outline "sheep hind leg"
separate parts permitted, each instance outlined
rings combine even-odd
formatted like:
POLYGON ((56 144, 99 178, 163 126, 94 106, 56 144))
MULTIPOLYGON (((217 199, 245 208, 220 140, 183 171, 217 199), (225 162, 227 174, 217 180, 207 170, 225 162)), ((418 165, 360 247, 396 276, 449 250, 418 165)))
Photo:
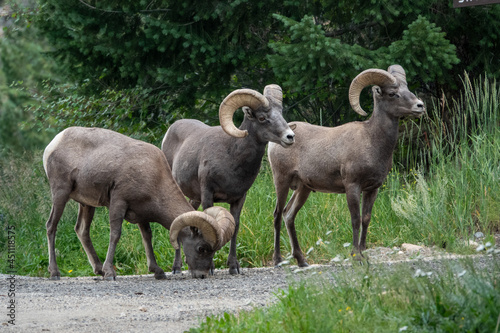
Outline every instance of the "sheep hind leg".
POLYGON ((280 245, 281 228, 282 224, 283 212, 285 206, 288 193, 288 186, 281 186, 275 183, 276 190, 277 196, 276 206, 274 212, 274 247, 273 260, 276 267, 282 262, 282 259, 280 245))
POLYGON ((75 231, 87 255, 89 261, 93 269, 94 274, 99 275, 104 275, 102 268, 103 266, 101 262, 98 257, 90 237, 90 226, 92 222, 95 210, 95 207, 80 204, 79 207, 77 222, 75 226, 75 231))
POLYGON ((68 196, 64 195, 57 196, 53 194, 53 202, 49 218, 46 223, 47 237, 48 242, 49 262, 48 270, 50 274, 50 280, 59 280, 61 275, 56 261, 55 246, 55 239, 57 228, 57 226, 62 215, 66 204, 68 200, 68 196))
POLYGON ((147 259, 148 268, 150 272, 154 273, 155 279, 166 279, 165 273, 159 266, 156 261, 156 260, 152 244, 152 233, 151 228, 149 223, 140 224, 138 226, 141 233, 143 244, 145 248, 147 259))
POLYGON ((362 218, 361 216, 362 229, 359 247, 360 252, 366 250, 366 243, 367 233, 371 218, 372 209, 378 193, 378 189, 372 190, 374 191, 363 192, 362 207, 362 218))
POLYGON ((284 211, 284 218, 292 249, 292 254, 297 261, 299 267, 305 267, 309 266, 301 249, 298 240, 296 233, 295 224, 295 218, 298 212, 302 207, 307 200, 311 192, 311 190, 305 187, 301 187, 294 192, 287 205, 284 211))

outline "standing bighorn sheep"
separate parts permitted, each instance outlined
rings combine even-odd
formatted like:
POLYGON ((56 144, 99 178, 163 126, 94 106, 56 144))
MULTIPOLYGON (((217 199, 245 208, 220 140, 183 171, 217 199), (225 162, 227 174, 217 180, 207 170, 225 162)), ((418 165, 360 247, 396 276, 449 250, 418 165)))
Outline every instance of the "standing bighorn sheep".
POLYGON ((60 278, 60 272, 56 263, 55 238, 57 226, 67 202, 72 199, 79 203, 79 210, 75 230, 82 244, 95 273, 103 275, 107 279, 115 279, 116 273, 113 267, 114 253, 121 234, 122 223, 124 219, 139 226, 146 252, 149 270, 158 279, 165 278, 165 273, 157 264, 152 245, 152 234, 149 222, 157 222, 170 231, 170 240, 176 251, 180 251, 178 241, 182 243, 189 270, 193 277, 205 278, 212 267, 214 253, 229 241, 234 231, 234 220, 227 210, 218 206, 203 212, 194 211, 173 179, 170 168, 161 150, 154 146, 106 129, 73 127, 60 132, 45 149, 43 156, 43 164, 48 177, 52 195, 52 209, 46 225, 49 251, 49 266, 50 278, 56 280, 60 278), (104 265, 100 261, 93 246, 89 233, 95 207, 109 206, 110 234, 109 246, 104 265))
POLYGON ((301 267, 308 265, 298 243, 295 227, 295 217, 312 191, 331 193, 346 193, 347 201, 352 223, 354 252, 359 254, 366 249, 366 238, 373 205, 380 187, 391 169, 393 152, 397 144, 399 119, 405 116, 421 116, 425 113, 424 103, 408 90, 405 72, 400 65, 392 65, 388 70, 370 69, 361 73, 352 81, 349 92, 349 101, 354 110, 361 115, 366 116, 359 103, 359 96, 364 87, 373 85, 374 108, 371 118, 362 122, 353 122, 331 128, 317 126, 301 122, 295 123, 296 143, 286 151, 277 145, 271 143, 268 152, 277 195, 277 201, 274 213, 275 247, 273 258, 276 265, 282 261, 280 250, 280 233, 282 217, 284 218, 291 244, 293 255, 301 267), (285 208, 289 188, 294 191, 285 208), (362 192, 362 215, 360 215, 360 198, 362 192), (358 232, 362 224, 361 239, 358 232))
MULTIPOLYGON (((236 240, 239 227, 240 214, 248 191, 258 174, 267 143, 271 141, 286 147, 292 145, 295 135, 282 116, 282 89, 277 85, 269 85, 265 87, 263 95, 256 91, 248 89, 237 90, 228 95, 221 104, 219 114, 221 126, 210 127, 197 120, 186 119, 175 122, 168 130, 162 143, 162 149, 172 170, 172 174, 185 195, 191 199, 191 203, 195 209, 201 204, 204 209, 213 206, 214 202, 225 202, 230 204, 230 211, 234 218, 236 225, 227 262, 230 274, 240 274, 240 267, 236 254, 236 240), (244 119, 239 129, 234 125, 232 118, 236 110, 243 106, 244 119)), ((180 253, 177 251, 174 271, 181 268, 180 253)))

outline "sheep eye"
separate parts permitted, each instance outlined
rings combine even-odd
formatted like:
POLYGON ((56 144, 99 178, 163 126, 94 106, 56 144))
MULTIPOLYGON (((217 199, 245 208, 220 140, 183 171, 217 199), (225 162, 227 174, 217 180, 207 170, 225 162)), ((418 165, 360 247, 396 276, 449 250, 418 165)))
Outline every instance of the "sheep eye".
POLYGON ((267 119, 263 116, 261 116, 257 119, 261 122, 263 122, 267 119))
POLYGON ((394 97, 399 98, 400 96, 396 93, 389 93, 389 97, 394 98, 394 97))

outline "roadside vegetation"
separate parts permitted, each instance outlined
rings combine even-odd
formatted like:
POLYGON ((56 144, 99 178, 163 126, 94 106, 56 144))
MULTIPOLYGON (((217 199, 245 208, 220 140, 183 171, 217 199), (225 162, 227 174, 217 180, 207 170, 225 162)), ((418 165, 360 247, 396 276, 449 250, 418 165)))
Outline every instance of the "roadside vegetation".
POLYGON ((379 268, 353 265, 334 275, 317 270, 315 275, 299 282, 292 283, 287 290, 281 290, 276 293, 277 301, 270 307, 256 309, 252 311, 208 317, 198 328, 191 329, 189 333, 207 332, 338 332, 499 332, 500 318, 498 307, 500 300, 500 268, 498 264, 485 271, 476 269, 471 261, 463 261, 459 265, 439 264, 439 272, 431 268, 425 269, 414 268, 407 265, 388 268, 384 266, 379 268))

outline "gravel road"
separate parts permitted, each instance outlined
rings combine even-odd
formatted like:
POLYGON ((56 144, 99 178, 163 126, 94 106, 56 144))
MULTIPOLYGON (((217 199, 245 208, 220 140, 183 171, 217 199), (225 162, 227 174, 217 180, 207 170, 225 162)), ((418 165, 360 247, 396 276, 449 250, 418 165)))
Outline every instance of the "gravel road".
MULTIPOLYGON (((345 263, 334 265, 313 265, 306 271, 297 272, 297 266, 290 266, 286 268, 261 268, 243 269, 244 274, 236 276, 229 275, 227 269, 217 270, 214 276, 206 279, 193 279, 186 272, 181 275, 174 275, 167 273, 167 279, 158 281, 151 275, 127 276, 118 276, 116 281, 104 281, 99 277, 63 278, 59 281, 51 281, 44 278, 39 278, 15 276, 15 325, 8 325, 8 318, 4 305, 8 305, 9 299, 4 282, 9 282, 9 275, 0 274, 2 282, 0 293, 1 310, 0 330, 8 332, 172 332, 182 332, 196 326, 208 315, 247 310, 268 305, 276 300, 275 293, 279 288, 284 289, 291 281, 306 277, 314 272, 333 273, 340 269, 345 270, 345 263)), ((442 260, 457 260, 457 258, 438 259, 431 257, 410 260, 410 255, 400 253, 400 258, 379 261, 383 269, 399 263, 417 266, 430 265, 432 270, 439 270, 442 260)), ((474 260, 477 265, 492 267, 494 258, 490 255, 476 255, 474 260)), ((378 256, 387 255, 384 251, 373 251, 374 262, 378 256)))

